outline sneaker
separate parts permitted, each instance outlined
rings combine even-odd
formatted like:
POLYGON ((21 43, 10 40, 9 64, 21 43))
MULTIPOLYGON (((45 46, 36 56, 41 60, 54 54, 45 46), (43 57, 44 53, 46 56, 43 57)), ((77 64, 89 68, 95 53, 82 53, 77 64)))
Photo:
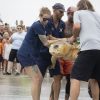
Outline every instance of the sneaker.
POLYGON ((2 74, 4 75, 11 75, 11 73, 7 72, 5 73, 2 74))
POLYGON ((16 71, 15 76, 19 76, 21 74, 17 72, 16 71))

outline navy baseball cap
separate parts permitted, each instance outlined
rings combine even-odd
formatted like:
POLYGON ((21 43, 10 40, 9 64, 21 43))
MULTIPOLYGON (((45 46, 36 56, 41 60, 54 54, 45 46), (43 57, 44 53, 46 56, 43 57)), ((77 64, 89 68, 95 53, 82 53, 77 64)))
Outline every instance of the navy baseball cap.
POLYGON ((65 9, 64 5, 60 3, 57 3, 53 5, 52 8, 55 9, 65 11, 65 9))

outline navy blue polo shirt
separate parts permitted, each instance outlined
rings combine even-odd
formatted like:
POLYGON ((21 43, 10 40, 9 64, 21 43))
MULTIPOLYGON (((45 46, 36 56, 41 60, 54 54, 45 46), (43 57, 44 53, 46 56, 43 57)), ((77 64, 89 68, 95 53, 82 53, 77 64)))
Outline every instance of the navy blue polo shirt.
POLYGON ((39 35, 47 35, 46 31, 42 24, 41 25, 40 21, 36 21, 38 22, 34 22, 28 31, 24 40, 21 47, 18 52, 20 55, 27 55, 28 54, 32 56, 36 57, 40 56, 40 53, 44 52, 48 52, 48 48, 43 45, 38 36, 39 35))
POLYGON ((54 26, 54 23, 52 18, 51 18, 48 23, 48 27, 47 30, 48 28, 48 33, 49 33, 53 36, 57 38, 64 38, 65 34, 64 36, 65 23, 61 20, 59 20, 59 24, 57 28, 54 26))
MULTIPOLYGON (((47 29, 48 33, 49 33, 53 36, 57 38, 64 38, 65 34, 64 36, 65 24, 62 20, 59 20, 59 24, 57 28, 54 26, 54 23, 52 18, 51 18, 48 23, 48 27, 47 25, 48 29, 47 27, 48 31, 47 29)), ((51 69, 49 70, 50 72, 50 76, 59 75, 60 73, 61 75, 60 70, 59 62, 57 60, 55 67, 55 69, 51 69)))

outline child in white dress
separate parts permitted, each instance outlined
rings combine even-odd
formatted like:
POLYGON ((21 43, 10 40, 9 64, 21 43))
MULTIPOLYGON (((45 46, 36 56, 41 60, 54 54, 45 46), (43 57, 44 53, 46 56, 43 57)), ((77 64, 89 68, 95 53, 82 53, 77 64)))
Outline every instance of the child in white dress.
POLYGON ((3 69, 3 74, 5 74, 7 69, 7 67, 9 56, 11 49, 12 45, 9 41, 9 33, 7 37, 7 33, 4 37, 3 42, 4 40, 3 49, 3 54, 4 64, 3 62, 4 69, 3 67, 4 71, 3 69))

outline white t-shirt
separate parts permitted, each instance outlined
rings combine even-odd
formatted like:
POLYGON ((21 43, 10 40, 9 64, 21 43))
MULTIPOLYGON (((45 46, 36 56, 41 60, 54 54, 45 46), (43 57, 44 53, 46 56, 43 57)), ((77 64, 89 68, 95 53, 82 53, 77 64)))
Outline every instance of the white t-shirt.
POLYGON ((17 32, 15 33, 13 33, 11 37, 12 41, 12 49, 18 50, 20 48, 23 41, 25 37, 26 33, 26 32, 19 33, 17 32))
POLYGON ((80 23, 81 27, 79 35, 80 41, 80 50, 82 51, 86 50, 90 50, 95 49, 100 50, 100 15, 99 15, 95 12, 90 11, 86 10, 78 10, 80 11, 76 11, 74 14, 74 23, 80 23))

